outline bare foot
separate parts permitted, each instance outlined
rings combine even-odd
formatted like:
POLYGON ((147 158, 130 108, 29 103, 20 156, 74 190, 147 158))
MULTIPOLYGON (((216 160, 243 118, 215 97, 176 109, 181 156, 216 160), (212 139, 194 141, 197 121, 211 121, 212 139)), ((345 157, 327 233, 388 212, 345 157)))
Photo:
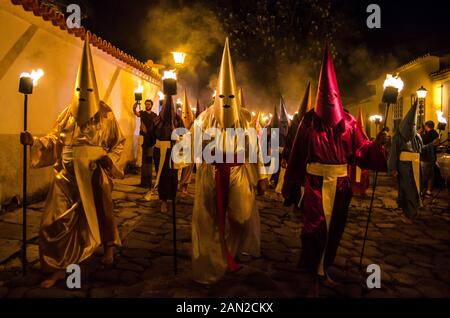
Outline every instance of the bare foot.
POLYGON ((59 280, 63 280, 64 279, 66 275, 64 270, 60 270, 56 272, 55 272, 51 275, 49 279, 47 279, 42 282, 41 281, 40 287, 43 288, 47 289, 55 285, 59 280))
POLYGON ((331 278, 327 273, 326 276, 323 282, 323 285, 327 287, 332 287, 330 288, 338 286, 340 284, 337 283, 333 280, 331 278))
POLYGON ((106 266, 111 266, 114 262, 114 245, 109 245, 109 244, 104 246, 104 255, 102 258, 101 263, 106 266))
POLYGON ((161 211, 162 213, 166 213, 168 212, 167 201, 162 201, 161 204, 161 211))
POLYGON ((182 194, 187 194, 187 190, 188 186, 189 185, 185 184, 182 186, 182 194))
POLYGON ((401 220, 404 224, 412 225, 413 223, 411 219, 407 217, 403 216, 402 215, 401 220))

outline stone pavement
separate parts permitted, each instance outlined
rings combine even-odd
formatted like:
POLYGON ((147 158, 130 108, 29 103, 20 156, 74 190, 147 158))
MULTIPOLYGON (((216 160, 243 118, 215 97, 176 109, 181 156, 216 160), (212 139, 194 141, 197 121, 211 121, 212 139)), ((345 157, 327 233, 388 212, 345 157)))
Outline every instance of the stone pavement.
MULTIPOLYGON (((118 249, 115 266, 110 269, 100 269, 101 249, 82 266, 82 289, 68 290, 63 282, 47 290, 37 287, 42 277, 39 271, 37 233, 43 202, 30 205, 28 212, 28 235, 30 242, 28 253, 30 264, 29 274, 23 278, 20 273, 21 210, 0 214, 0 297, 190 297, 305 297, 308 285, 308 277, 296 269, 300 250, 300 222, 282 203, 275 193, 270 191, 263 197, 258 198, 261 218, 261 258, 255 258, 242 255, 239 262, 245 266, 237 273, 228 275, 215 286, 205 287, 190 281, 191 218, 194 184, 190 185, 188 195, 178 195, 177 209, 178 276, 173 276, 172 255, 172 222, 171 213, 161 214, 158 201, 147 202, 142 198, 146 190, 136 186, 139 182, 138 176, 128 176, 122 180, 116 180, 113 195, 116 215, 123 243, 122 247, 118 249)), ((401 212, 395 205, 396 192, 391 179, 381 176, 365 253, 364 264, 380 264, 382 272, 382 289, 368 290, 365 286, 367 274, 358 272, 359 257, 368 212, 369 198, 354 197, 349 214, 348 222, 334 266, 330 270, 332 277, 341 284, 334 288, 321 288, 321 297, 450 297, 450 223, 449 196, 447 190, 435 191, 436 198, 425 200, 425 207, 412 225, 403 224, 400 218, 401 212)))

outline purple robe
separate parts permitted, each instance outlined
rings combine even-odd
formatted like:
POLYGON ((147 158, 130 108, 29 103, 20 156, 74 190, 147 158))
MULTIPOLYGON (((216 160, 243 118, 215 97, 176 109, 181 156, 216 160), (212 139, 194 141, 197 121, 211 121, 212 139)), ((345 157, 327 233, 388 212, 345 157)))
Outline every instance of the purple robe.
POLYGON ((328 268, 333 262, 345 227, 349 206, 352 195, 352 186, 350 177, 338 177, 337 182, 335 200, 329 227, 328 236, 322 201, 322 177, 308 174, 306 170, 308 163, 332 164, 339 165, 345 164, 349 165, 356 164, 361 168, 382 171, 386 171, 386 160, 383 147, 377 143, 371 142, 365 136, 354 117, 344 112, 344 117, 337 125, 332 128, 324 124, 312 109, 305 116, 298 130, 289 159, 283 187, 283 194, 287 205, 299 202, 301 195, 301 187, 305 187, 301 206, 303 213, 303 227, 301 236, 302 246, 300 261, 300 266, 316 273, 325 248, 324 263, 324 269, 328 268))

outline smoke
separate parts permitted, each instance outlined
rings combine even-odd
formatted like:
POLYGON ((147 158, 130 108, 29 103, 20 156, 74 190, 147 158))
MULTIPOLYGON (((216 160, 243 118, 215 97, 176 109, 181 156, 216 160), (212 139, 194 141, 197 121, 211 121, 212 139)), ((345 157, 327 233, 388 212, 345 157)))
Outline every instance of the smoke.
POLYGON ((147 15, 145 24, 143 28, 141 37, 145 40, 146 49, 152 57, 156 56, 158 63, 168 66, 174 66, 172 51, 181 51, 187 54, 184 66, 178 71, 180 87, 187 88, 191 104, 195 104, 195 98, 201 98, 204 104, 211 99, 212 93, 208 87, 209 73, 217 67, 209 62, 224 42, 225 36, 221 24, 217 19, 213 11, 203 5, 195 4, 190 6, 174 7, 162 3, 151 8, 147 15))
POLYGON ((364 83, 379 76, 386 70, 392 70, 399 62, 390 55, 383 56, 372 54, 365 44, 362 35, 357 33, 355 24, 344 17, 344 13, 338 14, 331 4, 322 5, 315 0, 303 0, 302 5, 292 9, 288 0, 281 0, 282 5, 275 9, 264 0, 259 0, 255 14, 248 14, 253 7, 244 6, 236 9, 225 4, 220 5, 201 2, 190 4, 184 2, 177 4, 162 2, 148 10, 140 38, 149 56, 159 63, 168 66, 174 65, 170 51, 181 51, 187 53, 185 65, 179 72, 179 82, 183 92, 186 87, 191 105, 195 105, 196 99, 204 106, 210 106, 216 83, 225 36, 229 37, 232 56, 238 86, 243 88, 247 107, 254 111, 273 112, 273 106, 279 104, 280 95, 283 95, 289 114, 297 111, 308 82, 311 81, 315 97, 324 43, 328 40, 333 50, 337 75, 344 103, 366 97, 370 93, 364 83), (345 25, 335 21, 346 21, 345 25))

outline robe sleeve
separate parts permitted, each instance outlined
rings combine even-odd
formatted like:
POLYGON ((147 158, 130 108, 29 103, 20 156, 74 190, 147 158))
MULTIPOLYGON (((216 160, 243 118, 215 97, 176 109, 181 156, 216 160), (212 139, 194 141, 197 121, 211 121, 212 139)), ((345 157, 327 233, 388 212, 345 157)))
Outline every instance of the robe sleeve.
POLYGON ((375 142, 369 141, 365 136, 363 131, 359 125, 354 125, 354 145, 356 153, 356 164, 362 169, 372 170, 377 171, 387 171, 387 163, 385 151, 383 146, 375 142))
POLYGON ((301 197, 301 188, 304 184, 306 174, 307 158, 310 135, 310 128, 307 123, 309 121, 303 120, 298 128, 290 154, 282 189, 282 194, 285 199, 285 205, 287 206, 298 203, 301 197))
POLYGON ((392 140, 389 157, 388 164, 388 170, 390 174, 393 170, 398 170, 398 163, 400 155, 401 149, 401 142, 399 134, 395 134, 392 140))
POLYGON ((113 165, 111 168, 111 175, 116 178, 121 178, 124 176, 123 169, 123 163, 120 159, 122 154, 125 142, 126 141, 122 133, 119 125, 112 111, 108 113, 108 127, 109 131, 107 132, 108 140, 108 150, 107 155, 111 160, 113 165))
POLYGON ((61 133, 64 126, 67 121, 69 114, 69 107, 66 107, 63 111, 58 117, 55 123, 51 132, 43 137, 33 137, 34 141, 30 151, 31 167, 34 168, 38 168, 45 167, 53 165, 60 159, 63 145, 61 141, 61 133))

